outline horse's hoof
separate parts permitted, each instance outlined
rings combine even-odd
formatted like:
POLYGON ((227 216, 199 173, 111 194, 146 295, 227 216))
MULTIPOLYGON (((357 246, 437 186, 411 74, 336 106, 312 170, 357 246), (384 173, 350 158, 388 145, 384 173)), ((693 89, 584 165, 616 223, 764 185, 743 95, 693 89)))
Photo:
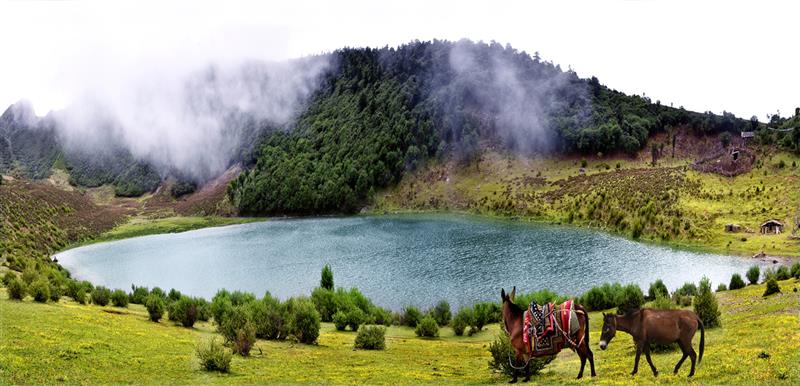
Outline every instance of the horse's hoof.
POLYGON ((660 374, 658 373, 660 372, 656 371, 653 373, 655 378, 656 377, 660 374))
POLYGON ((527 377, 521 382, 526 383, 530 381, 530 379, 531 378, 527 377))

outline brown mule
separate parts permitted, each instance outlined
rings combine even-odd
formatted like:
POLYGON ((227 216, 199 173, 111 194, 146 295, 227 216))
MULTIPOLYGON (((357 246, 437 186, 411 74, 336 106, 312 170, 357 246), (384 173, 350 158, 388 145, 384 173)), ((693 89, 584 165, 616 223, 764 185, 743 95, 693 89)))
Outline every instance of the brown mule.
POLYGON ((629 333, 633 337, 636 348, 636 354, 632 376, 637 373, 640 356, 643 351, 654 375, 658 376, 658 372, 652 361, 650 354, 650 343, 669 344, 677 342, 682 351, 683 355, 674 368, 674 373, 677 374, 683 362, 689 356, 692 364, 689 377, 694 376, 696 359, 698 364, 702 359, 704 348, 704 327, 702 321, 694 312, 686 310, 677 310, 637 309, 624 315, 604 314, 604 321, 599 345, 604 351, 614 337, 617 330, 629 333), (692 346, 692 339, 699 326, 701 333, 699 348, 699 359, 692 346))
MULTIPOLYGON (((508 332, 511 344, 515 351, 515 357, 516 363, 524 363, 526 368, 530 358, 529 349, 523 340, 524 316, 524 310, 513 302, 517 290, 514 286, 510 294, 505 293, 504 289, 501 289, 502 307, 502 311, 505 329, 508 332)), ((592 377, 596 376, 593 355, 589 345, 589 323, 588 314, 585 309, 580 305, 575 304, 574 309, 578 315, 579 325, 579 330, 572 336, 567 337, 567 346, 576 351, 581 361, 580 371, 577 377, 578 379, 582 378, 587 358, 590 364, 591 374, 592 377), (577 348, 570 340, 577 343, 577 348)), ((523 382, 529 381, 531 375, 527 372, 523 382)), ((516 371, 510 383, 515 383, 517 379, 516 371)))

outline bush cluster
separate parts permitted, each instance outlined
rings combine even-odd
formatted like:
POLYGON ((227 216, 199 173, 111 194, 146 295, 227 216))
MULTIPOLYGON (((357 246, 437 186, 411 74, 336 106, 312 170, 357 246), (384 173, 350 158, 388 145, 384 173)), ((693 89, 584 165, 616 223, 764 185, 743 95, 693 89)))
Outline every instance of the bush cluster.
POLYGON ((756 265, 752 265, 748 270, 746 274, 749 284, 754 285, 752 284, 757 284, 760 277, 760 268, 756 265))
POLYGON ((148 312, 150 320, 154 322, 159 322, 162 317, 165 310, 166 306, 164 299, 156 294, 152 293, 145 298, 145 306, 148 312))
POLYGON ((385 333, 386 329, 384 326, 372 325, 363 325, 359 328, 354 344, 354 348, 358 349, 373 350, 381 350, 385 349, 385 333))
POLYGON ((415 330, 415 334, 419 337, 439 337, 439 327, 437 323, 431 315, 423 317, 420 321, 416 326, 415 330))
POLYGON ((112 292, 111 297, 111 301, 114 306, 119 307, 127 307, 129 300, 129 295, 124 291, 120 289, 117 289, 112 292))
POLYGON ((108 305, 111 295, 111 291, 107 288, 102 286, 98 286, 93 289, 91 293, 91 297, 92 303, 100 306, 104 306, 108 305))
POLYGON ((205 343, 200 343, 196 349, 196 353, 201 365, 201 367, 207 371, 216 371, 225 373, 229 372, 232 356, 216 338, 213 338, 205 343))
POLYGON ((31 296, 33 297, 34 301, 43 303, 47 302, 50 298, 50 284, 46 279, 42 278, 38 278, 31 283, 28 289, 31 296))
MULTIPOLYGON (((531 359, 526 368, 521 370, 514 369, 509 362, 509 358, 515 358, 515 352, 510 342, 509 336, 504 331, 498 334, 496 340, 489 344, 488 348, 492 358, 489 362, 489 366, 490 370, 502 373, 507 376, 529 376, 539 374, 556 356, 541 357, 531 359)), ((514 366, 521 366, 525 363, 515 363, 514 366)))
POLYGON ((703 277, 700 282, 697 295, 694 300, 694 311, 700 318, 705 326, 705 327, 710 328, 721 326, 720 313, 715 296, 711 289, 711 282, 707 277, 703 277))
POLYGON ((764 297, 781 292, 780 288, 775 277, 769 277, 766 282, 766 286, 765 291, 763 295, 764 297))
POLYGON ((744 288, 746 285, 743 279, 742 278, 738 273, 734 273, 731 278, 728 287, 730 290, 734 290, 742 288, 744 288))
MULTIPOLYGON (((616 307, 620 313, 639 308, 644 304, 645 298, 641 288, 634 284, 630 284, 623 286, 618 283, 610 284, 606 283, 600 286, 593 287, 588 291, 578 298, 578 303, 583 304, 589 311, 596 311, 610 309, 616 307)), ((649 291, 649 293, 662 293, 659 289, 657 292, 649 291)), ((665 296, 668 296, 668 292, 664 291, 665 296)), ((651 285, 651 290, 653 289, 653 285, 651 285)))

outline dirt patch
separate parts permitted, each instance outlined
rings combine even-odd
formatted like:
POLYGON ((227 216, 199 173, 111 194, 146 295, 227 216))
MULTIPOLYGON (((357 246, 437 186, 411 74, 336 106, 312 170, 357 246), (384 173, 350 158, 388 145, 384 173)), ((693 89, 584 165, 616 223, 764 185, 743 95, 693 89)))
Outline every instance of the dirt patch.
POLYGON ((693 169, 701 172, 718 174, 728 177, 732 177, 749 172, 753 167, 757 156, 752 152, 745 148, 732 148, 729 150, 724 150, 716 152, 695 162, 692 166, 693 169))

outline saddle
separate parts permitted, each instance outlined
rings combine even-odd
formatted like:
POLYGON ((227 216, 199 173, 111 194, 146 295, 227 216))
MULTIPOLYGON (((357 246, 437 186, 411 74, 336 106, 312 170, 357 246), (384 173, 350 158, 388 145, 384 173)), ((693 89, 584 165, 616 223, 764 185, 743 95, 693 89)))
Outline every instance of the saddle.
POLYGON ((577 317, 573 308, 573 301, 569 300, 559 306, 549 303, 542 306, 541 311, 534 301, 524 313, 523 339, 530 355, 534 357, 549 356, 554 355, 561 351, 567 340, 565 334, 574 334, 578 329, 577 317))

